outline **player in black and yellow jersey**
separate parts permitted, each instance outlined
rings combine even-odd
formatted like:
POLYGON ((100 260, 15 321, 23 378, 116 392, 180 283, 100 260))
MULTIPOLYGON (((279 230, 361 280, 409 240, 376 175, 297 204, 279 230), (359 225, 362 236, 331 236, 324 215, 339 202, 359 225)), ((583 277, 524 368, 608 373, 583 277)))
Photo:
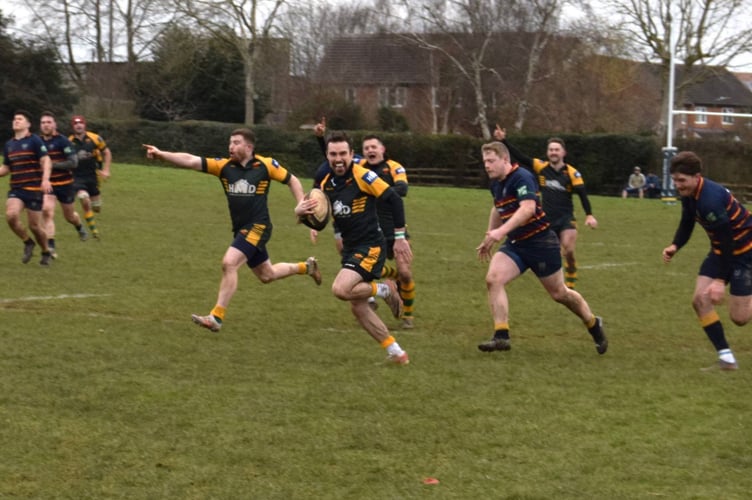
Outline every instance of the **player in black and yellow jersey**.
POLYGON ((536 174, 542 196, 543 209, 551 223, 551 229, 558 235, 565 263, 565 285, 570 288, 575 288, 577 277, 577 265, 575 254, 577 234, 572 195, 577 192, 586 215, 585 224, 595 230, 598 223, 593 215, 582 175, 571 165, 565 163, 566 151, 564 141, 556 137, 548 139, 547 154, 547 161, 536 158, 530 158, 510 144, 506 139, 506 131, 497 124, 493 136, 508 148, 512 161, 518 163, 536 174))
POLYGON ((111 176, 112 153, 104 140, 100 135, 87 130, 86 118, 81 115, 74 115, 70 121, 74 132, 69 138, 77 153, 79 161, 77 167, 74 171, 74 186, 81 205, 88 228, 94 238, 100 238, 94 214, 100 212, 102 203, 99 178, 106 180, 111 176))
MULTIPOLYGON (((401 299, 402 298, 404 305, 402 320, 402 328, 414 328, 414 312, 415 284, 411 269, 412 258, 406 259, 404 254, 395 254, 394 249, 394 219, 391 209, 391 205, 377 201, 377 208, 378 218, 387 243, 387 258, 395 260, 396 268, 385 265, 382 278, 396 279, 401 299)), ((408 192, 408 180, 406 170, 400 163, 386 157, 386 149, 380 138, 375 135, 368 135, 363 138, 362 147, 363 158, 359 163, 376 173, 402 197, 406 197, 408 192)), ((409 236, 406 232, 406 238, 409 242, 409 236)))
POLYGON ((341 236, 339 243, 342 267, 332 284, 332 291, 337 298, 350 302, 352 312, 363 328, 388 352, 387 361, 402 365, 409 363, 409 357, 390 333, 388 328, 368 304, 369 297, 378 296, 386 299, 395 317, 401 317, 402 303, 394 282, 378 283, 386 257, 386 240, 380 226, 377 211, 377 200, 390 206, 394 222, 394 253, 409 261, 413 255, 405 236, 405 222, 403 202, 398 193, 370 169, 353 163, 354 154, 349 138, 343 133, 333 133, 327 138, 326 145, 327 158, 332 171, 324 177, 319 186, 330 200, 335 229, 341 236))
MULTIPOLYGON (((416 294, 415 285, 411 269, 411 261, 406 261, 401 254, 395 255, 393 250, 394 242, 394 226, 393 219, 389 205, 377 202, 377 210, 380 224, 387 241, 387 258, 395 261, 396 267, 384 264, 381 278, 395 280, 403 303, 402 328, 409 329, 414 328, 414 302, 416 294)), ((363 138, 362 147, 363 156, 355 155, 353 161, 374 171, 386 182, 395 189, 402 198, 406 197, 408 190, 408 180, 405 168, 397 162, 386 157, 386 149, 381 139, 375 135, 368 135, 363 138)), ((324 155, 326 156, 326 145, 324 137, 326 129, 326 120, 323 116, 319 122, 314 126, 314 132, 324 155)), ((330 164, 326 161, 317 167, 314 177, 314 185, 318 185, 326 174, 331 173, 330 164)), ((316 230, 311 230, 311 239, 315 243, 318 235, 316 230)), ((369 300, 369 304, 375 311, 377 304, 373 297, 369 300)), ((409 242, 409 235, 406 231, 406 238, 409 242)), ((339 233, 334 236, 339 239, 339 233)))
POLYGON ((192 315, 192 319, 196 324, 215 332, 220 330, 230 301, 237 288, 239 268, 246 263, 262 283, 268 283, 294 275, 310 275, 317 285, 321 285, 321 276, 316 259, 310 256, 306 261, 294 263, 271 263, 266 247, 272 233, 272 224, 268 208, 268 193, 273 180, 287 185, 296 202, 295 216, 312 213, 312 203, 305 200, 302 186, 299 180, 274 159, 254 154, 255 134, 251 129, 241 128, 231 132, 229 144, 229 158, 205 158, 186 153, 162 151, 151 145, 144 145, 148 159, 163 159, 179 167, 192 169, 213 175, 220 179, 227 198, 234 237, 222 260, 222 275, 217 302, 208 316, 192 315))
POLYGON ((43 222, 47 236, 49 250, 53 258, 57 258, 55 239, 56 228, 54 219, 56 202, 60 203, 65 220, 74 226, 81 240, 85 241, 88 237, 88 233, 83 226, 81 218, 75 209, 75 201, 76 193, 73 183, 73 170, 78 166, 78 156, 75 149, 66 137, 58 133, 56 121, 54 114, 48 110, 41 114, 40 121, 40 135, 45 144, 52 163, 52 168, 50 180, 53 192, 44 196, 43 209, 43 222))

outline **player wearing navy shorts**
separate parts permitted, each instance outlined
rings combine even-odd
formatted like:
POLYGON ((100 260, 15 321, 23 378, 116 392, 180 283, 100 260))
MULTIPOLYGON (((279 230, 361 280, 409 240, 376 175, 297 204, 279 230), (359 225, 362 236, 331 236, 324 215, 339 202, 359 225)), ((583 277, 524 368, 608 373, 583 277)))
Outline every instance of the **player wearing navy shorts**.
POLYGON ((506 285, 530 268, 552 298, 566 307, 582 320, 595 343, 597 353, 604 354, 607 350, 608 342, 604 332, 601 318, 594 315, 582 295, 566 286, 562 272, 559 240, 552 230, 541 205, 537 182, 532 173, 511 163, 508 149, 500 142, 492 142, 481 146, 485 169, 491 181, 491 192, 494 204, 490 212, 488 229, 482 242, 476 249, 480 260, 490 262, 486 280, 488 299, 494 323, 494 335, 492 339, 477 346, 480 350, 486 352, 510 350, 511 346, 509 332, 509 309, 506 285), (497 252, 493 252, 494 245, 506 239, 497 252))
POLYGON ((28 228, 43 251, 39 265, 48 266, 51 259, 47 239, 42 222, 43 195, 53 190, 50 183, 51 162, 43 141, 36 135, 31 133, 31 114, 24 110, 19 110, 14 113, 12 125, 14 136, 4 146, 4 162, 0 169, 0 177, 10 174, 10 189, 6 206, 6 219, 10 228, 24 243, 23 263, 28 263, 31 259, 36 245, 29 235, 20 218, 21 213, 26 209, 28 228))
POLYGON ((59 201, 66 221, 73 225, 82 241, 88 239, 88 233, 83 226, 81 219, 75 208, 76 191, 73 185, 73 170, 78 166, 78 156, 75 149, 66 137, 58 133, 56 121, 54 114, 45 110, 40 116, 40 135, 45 144, 52 163, 52 169, 50 179, 53 192, 44 195, 43 210, 43 223, 48 240, 48 247, 53 258, 57 258, 55 239, 55 204, 59 201))
POLYGON ((577 235, 576 219, 574 214, 573 193, 577 193, 586 216, 585 225, 595 229, 598 223, 592 213, 592 209, 586 192, 584 180, 578 170, 565 162, 566 152, 564 141, 560 138, 553 137, 548 139, 546 160, 529 157, 510 144, 506 139, 506 131, 497 125, 493 136, 508 148, 512 161, 520 164, 531 171, 536 175, 542 195, 543 208, 551 224, 551 228, 559 237, 561 244, 561 252, 565 261, 565 285, 570 288, 575 288, 577 280, 577 264, 575 254, 577 235))
POLYGON ((696 223, 703 227, 710 239, 711 249, 700 266, 693 295, 692 304, 702 328, 718 353, 718 364, 711 367, 726 370, 736 370, 738 365, 726 339, 723 326, 714 306, 725 298, 725 286, 729 284, 729 297, 728 308, 731 321, 740 326, 747 324, 752 318, 752 218, 749 211, 723 186, 702 176, 702 160, 694 152, 684 151, 671 158, 670 173, 682 203, 682 216, 671 245, 665 248, 662 253, 664 262, 669 263, 680 249, 689 241, 696 223))

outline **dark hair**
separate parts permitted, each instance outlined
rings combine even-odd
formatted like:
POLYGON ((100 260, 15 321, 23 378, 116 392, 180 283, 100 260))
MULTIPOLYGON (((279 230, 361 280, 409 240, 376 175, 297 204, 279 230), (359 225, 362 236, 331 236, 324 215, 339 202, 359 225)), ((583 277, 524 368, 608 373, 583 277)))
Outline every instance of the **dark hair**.
POLYGON ((670 162, 670 174, 677 173, 691 176, 702 173, 702 160, 694 152, 688 151, 684 151, 675 155, 670 162))
POLYGON ((547 144, 548 145, 552 143, 556 143, 561 144, 562 148, 566 149, 566 146, 564 140, 558 137, 552 137, 548 139, 547 144))
POLYGON ((55 120, 55 116, 51 111, 45 110, 40 115, 40 119, 44 117, 50 117, 54 120, 55 120))
POLYGON ((236 129, 231 132, 230 136, 241 135, 245 140, 247 142, 255 146, 256 138, 254 131, 249 128, 245 128, 240 128, 236 129))
POLYGON ((31 124, 32 120, 32 116, 30 112, 24 109, 19 109, 14 112, 14 116, 19 115, 21 115, 25 117, 31 124))
POLYGON ((326 145, 327 150, 330 143, 347 142, 349 150, 352 150, 352 144, 350 139, 344 131, 333 131, 327 136, 325 145, 326 145))
POLYGON ((378 140, 383 146, 383 141, 378 135, 372 134, 370 134, 363 137, 362 142, 364 142, 368 140, 378 140))

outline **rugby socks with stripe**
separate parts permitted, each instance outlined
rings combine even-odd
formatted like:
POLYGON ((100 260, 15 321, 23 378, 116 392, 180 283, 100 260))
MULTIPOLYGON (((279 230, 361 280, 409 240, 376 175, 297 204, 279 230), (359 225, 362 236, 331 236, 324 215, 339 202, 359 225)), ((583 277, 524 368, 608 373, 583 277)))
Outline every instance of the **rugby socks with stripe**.
POLYGON ((404 307, 403 316, 406 317, 412 317, 413 315, 415 294, 415 283, 413 279, 407 283, 398 282, 399 294, 403 302, 404 307))
POLYGON ((501 339, 508 340, 510 339, 509 332, 509 327, 507 323, 500 323, 494 325, 495 332, 493 337, 496 341, 496 339, 501 339))
POLYGON ((717 311, 711 311, 711 312, 699 318, 700 323, 707 336, 717 351, 720 359, 727 363, 735 363, 736 361, 725 337, 725 333, 717 311))

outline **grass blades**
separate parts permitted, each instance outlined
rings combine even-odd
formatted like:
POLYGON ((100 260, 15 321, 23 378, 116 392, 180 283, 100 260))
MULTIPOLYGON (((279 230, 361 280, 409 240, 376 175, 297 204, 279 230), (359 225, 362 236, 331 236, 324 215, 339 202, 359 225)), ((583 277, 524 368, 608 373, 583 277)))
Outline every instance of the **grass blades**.
POLYGON ((578 318, 549 299, 533 275, 524 275, 510 286, 512 351, 483 354, 475 346, 493 334, 484 281, 486 265, 477 261, 474 250, 484 234, 492 197, 484 190, 410 187, 407 205, 417 287, 415 330, 401 331, 383 304, 379 311, 411 358, 409 367, 386 366, 382 349, 356 325, 347 305, 334 298, 328 288, 340 265, 328 227, 313 247, 306 227, 296 224, 288 188, 274 183, 270 202, 276 231, 268 248, 273 262, 296 262, 316 254, 325 278, 321 288, 302 275, 264 286, 245 268, 221 332, 216 335, 191 324, 190 313, 208 314, 216 299, 222 256, 231 239, 229 216, 219 182, 210 176, 169 168, 115 165, 112 180, 103 186, 104 207, 98 218, 102 239, 83 242, 57 214, 57 258, 47 270, 38 265, 39 248, 30 264, 21 264, 22 244, 8 229, 0 240, 1 289, 0 304, 0 498, 287 499, 336 498, 574 498, 748 498, 752 485, 752 447, 750 440, 752 357, 749 329, 732 326, 723 306, 719 310, 741 369, 735 373, 702 372, 717 360, 690 307, 696 272, 709 244, 701 228, 668 267, 661 262, 661 250, 671 241, 681 210, 661 201, 592 197, 599 229, 581 228, 578 243, 579 289, 604 321, 611 349, 601 357, 578 318), (422 484, 430 476, 440 483, 422 484))

